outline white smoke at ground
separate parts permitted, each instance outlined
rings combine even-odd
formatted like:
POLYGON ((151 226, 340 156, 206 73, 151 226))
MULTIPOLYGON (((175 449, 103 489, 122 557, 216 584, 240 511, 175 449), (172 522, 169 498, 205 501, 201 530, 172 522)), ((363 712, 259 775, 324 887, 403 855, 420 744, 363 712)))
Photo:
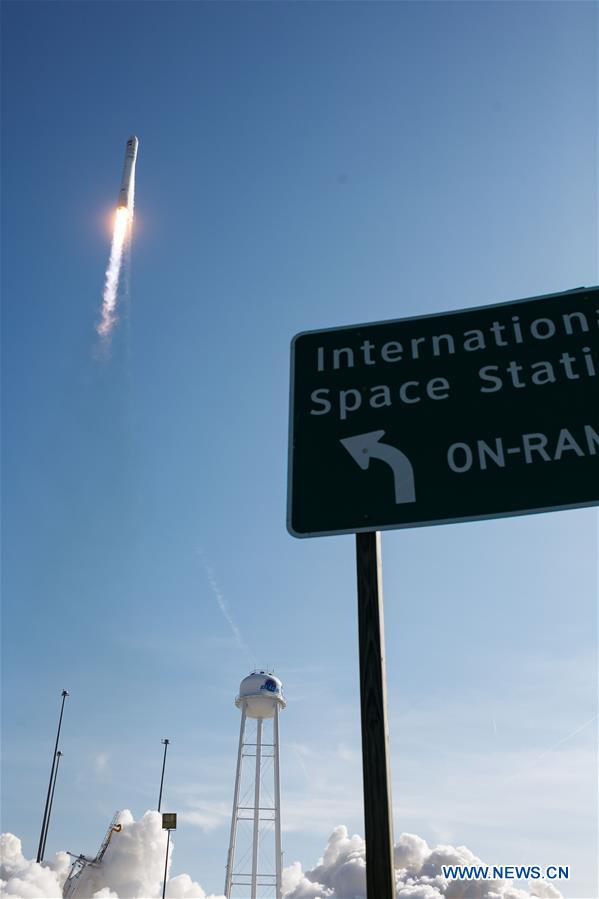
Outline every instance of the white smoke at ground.
MULTIPOLYGON (((443 877, 442 865, 478 865, 482 862, 465 846, 440 845, 432 848, 418 835, 403 833, 396 845, 394 854, 397 899, 538 899, 561 899, 561 893, 546 881, 517 882, 474 880, 454 880, 443 877)), ((122 830, 113 834, 101 864, 87 867, 79 881, 75 899, 149 899, 161 896, 167 843, 166 833, 161 826, 161 815, 156 811, 148 811, 136 822, 128 809, 118 815, 122 830)), ((283 870, 283 899, 365 899, 365 844, 360 836, 349 836, 346 826, 338 826, 331 835, 323 856, 315 867, 304 871, 299 861, 283 870)), ((23 856, 20 839, 9 833, 0 836, 0 894, 7 899, 60 899, 69 872, 71 860, 65 852, 56 853, 54 859, 40 864, 23 856)), ((200 885, 187 874, 170 877, 174 848, 170 840, 166 895, 170 899, 225 899, 221 896, 208 896, 200 885)))
POLYGON ((7 899, 34 899, 39 896, 45 899, 57 899, 62 896, 62 885, 69 871, 70 859, 66 852, 58 852, 52 861, 41 864, 23 857, 21 840, 10 833, 3 833, 0 837, 0 894, 7 899))
POLYGON ((105 282, 100 320, 96 329, 105 347, 109 343, 112 331, 117 321, 117 306, 119 282, 124 253, 130 234, 130 226, 133 215, 133 198, 129 208, 119 207, 116 211, 113 235, 108 266, 105 275, 105 282))
MULTIPOLYGON (((403 833, 395 846, 394 856, 397 899, 532 899, 561 899, 561 894, 555 887, 543 880, 530 881, 527 887, 526 881, 512 882, 497 880, 454 880, 443 877, 442 865, 477 865, 482 863, 467 847, 443 845, 432 848, 418 835, 403 833)), ((341 825, 336 828, 331 835, 323 856, 314 868, 304 871, 299 861, 283 870, 283 891, 285 899, 366 899, 365 868, 365 842, 360 836, 348 836, 347 828, 341 825)))
MULTIPOLYGON (((148 811, 136 822, 128 809, 119 814, 120 831, 113 834, 101 864, 86 866, 77 883, 76 899, 148 899, 161 896, 167 844, 167 833, 162 828, 161 815, 156 811, 148 811)), ((0 894, 7 899, 54 899, 63 895, 63 888, 69 872, 71 859, 65 852, 58 852, 53 860, 41 864, 23 857, 20 839, 11 834, 3 834, 0 838, 2 857, 0 894)), ((174 840, 170 839, 166 895, 170 899, 225 899, 221 896, 208 896, 201 886, 186 873, 170 878, 173 856, 174 840)))

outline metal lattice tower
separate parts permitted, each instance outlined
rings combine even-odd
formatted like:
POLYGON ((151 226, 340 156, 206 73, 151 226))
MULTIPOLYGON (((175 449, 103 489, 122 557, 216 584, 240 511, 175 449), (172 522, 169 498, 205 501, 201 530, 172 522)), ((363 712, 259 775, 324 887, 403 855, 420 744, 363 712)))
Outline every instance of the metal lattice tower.
POLYGON ((280 796, 279 712, 286 707, 281 681, 268 671, 256 670, 243 680, 235 704, 241 711, 241 720, 230 836, 224 893, 227 899, 265 899, 269 897, 282 898, 282 868, 280 796))
POLYGON ((68 876, 63 887, 63 899, 72 899, 75 897, 80 884, 80 878, 86 867, 100 865, 113 834, 122 831, 122 825, 117 822, 120 814, 117 810, 114 815, 98 851, 93 858, 86 856, 82 853, 76 856, 72 853, 68 852, 74 859, 68 876))

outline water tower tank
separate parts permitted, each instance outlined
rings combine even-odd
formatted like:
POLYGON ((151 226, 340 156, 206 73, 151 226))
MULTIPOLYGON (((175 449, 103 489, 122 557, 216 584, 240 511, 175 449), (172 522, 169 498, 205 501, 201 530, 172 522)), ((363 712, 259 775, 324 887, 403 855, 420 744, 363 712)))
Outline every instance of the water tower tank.
POLYGON ((263 670, 256 670, 243 679, 240 685, 239 694, 234 702, 239 709, 245 703, 247 717, 261 719, 268 719, 274 717, 275 707, 277 703, 283 710, 286 704, 282 691, 282 682, 270 672, 263 670))

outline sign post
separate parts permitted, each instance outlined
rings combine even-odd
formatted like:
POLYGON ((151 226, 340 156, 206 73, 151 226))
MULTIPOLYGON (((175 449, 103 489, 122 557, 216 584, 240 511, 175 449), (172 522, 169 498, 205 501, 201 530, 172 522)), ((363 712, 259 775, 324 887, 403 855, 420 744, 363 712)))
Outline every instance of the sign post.
POLYGON ((382 580, 379 533, 369 532, 356 534, 361 711, 363 782, 366 858, 366 873, 367 897, 378 899, 395 899, 395 887, 393 853, 394 849, 387 713, 382 580))
POLYGON ((167 829, 167 841, 164 874, 163 880, 162 899, 165 899, 167 876, 170 839, 170 833, 172 829, 176 829, 177 825, 177 813, 162 813, 162 829, 167 829))
POLYGON ((297 334, 292 343, 288 505, 287 528, 294 537, 356 533, 367 899, 392 899, 395 895, 391 787, 389 764, 380 547, 380 530, 509 516, 599 504, 599 287, 593 287, 540 297, 434 315, 297 334))

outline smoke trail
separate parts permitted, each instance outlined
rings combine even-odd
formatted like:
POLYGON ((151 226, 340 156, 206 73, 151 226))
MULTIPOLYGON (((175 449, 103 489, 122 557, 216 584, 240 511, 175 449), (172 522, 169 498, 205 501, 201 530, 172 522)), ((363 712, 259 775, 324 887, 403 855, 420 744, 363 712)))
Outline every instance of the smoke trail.
POLYGON ((133 215, 133 199, 129 208, 119 207, 116 211, 115 222, 109 261, 105 276, 105 283, 100 321, 96 329, 101 339, 108 342, 112 330, 117 320, 116 310, 119 281, 124 251, 126 246, 133 215))

